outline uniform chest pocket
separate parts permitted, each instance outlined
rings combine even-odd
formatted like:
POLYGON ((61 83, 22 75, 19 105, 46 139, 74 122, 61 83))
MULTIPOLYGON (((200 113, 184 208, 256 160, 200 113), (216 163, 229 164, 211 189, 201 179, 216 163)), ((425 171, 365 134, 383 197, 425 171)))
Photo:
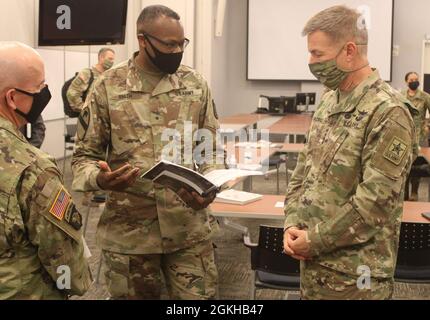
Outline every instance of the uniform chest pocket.
POLYGON ((331 165, 336 155, 339 151, 341 147, 344 143, 349 134, 347 131, 341 131, 340 133, 334 134, 330 140, 329 141, 325 149, 326 151, 322 157, 321 159, 320 166, 320 172, 325 174, 331 165))
POLYGON ((136 111, 132 103, 129 102, 121 104, 119 108, 111 112, 111 130, 112 152, 116 157, 127 158, 133 155, 137 149, 144 153, 147 147, 152 151, 151 139, 152 131, 149 121, 143 120, 141 115, 136 111))

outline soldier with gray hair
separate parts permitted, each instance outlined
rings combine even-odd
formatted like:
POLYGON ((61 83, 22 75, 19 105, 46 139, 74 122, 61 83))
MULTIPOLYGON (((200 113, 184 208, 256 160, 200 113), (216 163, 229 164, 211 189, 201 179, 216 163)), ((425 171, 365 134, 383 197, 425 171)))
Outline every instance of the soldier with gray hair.
POLYGON ((301 154, 286 193, 284 247, 286 253, 301 261, 301 294, 304 299, 389 299, 393 295, 394 277, 402 212, 405 181, 417 151, 416 135, 411 113, 416 114, 417 110, 380 78, 377 70, 370 67, 367 57, 368 36, 364 21, 358 12, 345 6, 335 6, 319 12, 306 25, 302 34, 307 36, 310 58, 310 70, 319 81, 330 89, 324 96, 314 116, 304 151, 301 154))
MULTIPOLYGON (((216 141, 216 132, 219 126, 214 104, 207 82, 194 70, 181 64, 182 58, 189 41, 185 37, 178 13, 164 6, 150 6, 143 10, 137 22, 139 49, 130 59, 105 72, 96 83, 78 120, 78 139, 72 163, 74 176, 73 186, 76 191, 108 190, 109 196, 97 230, 97 240, 102 249, 107 270, 105 274, 108 290, 113 299, 160 299, 163 273, 169 296, 174 299, 215 299, 217 283, 217 272, 214 261, 214 251, 211 238, 217 227, 207 207, 214 200, 215 194, 203 196, 183 190, 176 193, 169 189, 137 176, 149 169, 163 158, 163 150, 170 143, 162 137, 167 130, 174 130, 181 133, 181 140, 175 145, 183 146, 185 138, 183 134, 187 122, 192 125, 191 140, 199 129, 204 129, 216 141), (106 146, 109 146, 108 162, 104 162, 106 146)), ((180 164, 204 174, 218 167, 215 160, 200 164, 198 168, 184 161, 184 148, 182 148, 182 159, 180 164)), ((197 148, 194 142, 192 152, 197 148)))
POLYGON ((64 187, 62 176, 53 158, 28 143, 18 128, 28 123, 34 123, 50 100, 51 94, 45 82, 44 64, 39 54, 33 49, 20 43, 0 42, 0 118, 0 299, 65 299, 72 295, 82 295, 90 286, 92 279, 88 263, 84 255, 85 245, 81 231, 82 219, 74 205, 70 195, 64 187))

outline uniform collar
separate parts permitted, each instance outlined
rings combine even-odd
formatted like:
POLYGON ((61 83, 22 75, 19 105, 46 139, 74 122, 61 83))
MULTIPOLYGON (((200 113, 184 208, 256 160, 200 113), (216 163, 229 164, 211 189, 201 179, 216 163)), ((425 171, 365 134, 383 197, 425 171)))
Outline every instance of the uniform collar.
POLYGON ((133 92, 141 92, 151 94, 154 96, 185 88, 177 73, 171 75, 167 74, 163 77, 153 91, 152 89, 152 85, 143 77, 141 72, 136 64, 135 59, 138 54, 137 51, 129 61, 128 65, 127 90, 133 92))
MULTIPOLYGON (((352 90, 348 96, 344 98, 341 102, 335 104, 329 112, 331 116, 338 113, 348 113, 353 111, 367 92, 375 83, 381 79, 379 73, 377 69, 372 69, 372 72, 369 77, 360 83, 357 87, 352 90)), ((339 88, 335 92, 337 98, 339 95, 339 88)))
POLYGON ((407 99, 420 100, 425 100, 424 94, 422 90, 418 89, 415 95, 414 96, 410 96, 408 93, 408 89, 405 90, 405 95, 407 99))
POLYGON ((8 120, 0 116, 0 128, 2 128, 14 135, 21 140, 25 142, 26 142, 26 140, 22 133, 21 133, 19 129, 18 129, 8 120))

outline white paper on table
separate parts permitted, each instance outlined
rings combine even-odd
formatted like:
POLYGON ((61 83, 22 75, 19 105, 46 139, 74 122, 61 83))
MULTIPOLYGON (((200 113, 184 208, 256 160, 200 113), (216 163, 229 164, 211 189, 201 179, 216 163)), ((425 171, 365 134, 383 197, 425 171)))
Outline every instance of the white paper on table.
POLYGON ((284 208, 284 202, 278 202, 275 204, 275 208, 284 208))

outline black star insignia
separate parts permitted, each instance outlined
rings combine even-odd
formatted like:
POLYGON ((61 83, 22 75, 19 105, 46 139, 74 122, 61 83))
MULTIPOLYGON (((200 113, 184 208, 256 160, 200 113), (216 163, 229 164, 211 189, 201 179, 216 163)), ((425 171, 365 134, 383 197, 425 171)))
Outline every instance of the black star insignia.
POLYGON ((403 147, 401 143, 397 143, 399 144, 394 144, 392 151, 393 152, 395 152, 399 157, 400 155, 404 150, 403 147))

